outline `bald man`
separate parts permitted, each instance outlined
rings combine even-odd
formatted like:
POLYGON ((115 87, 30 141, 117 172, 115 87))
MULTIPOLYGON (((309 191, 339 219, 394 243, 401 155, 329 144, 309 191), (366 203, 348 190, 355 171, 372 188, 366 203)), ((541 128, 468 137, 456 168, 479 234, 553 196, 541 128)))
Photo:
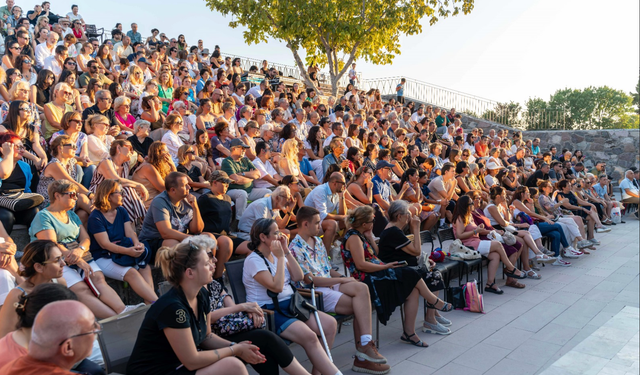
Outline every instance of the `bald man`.
POLYGON ((100 331, 100 326, 95 320, 94 314, 83 304, 77 301, 68 300, 53 302, 45 306, 37 315, 32 329, 31 340, 29 344, 29 353, 10 362, 0 370, 0 375, 73 375, 70 369, 78 362, 83 360, 91 354, 95 334, 100 331))

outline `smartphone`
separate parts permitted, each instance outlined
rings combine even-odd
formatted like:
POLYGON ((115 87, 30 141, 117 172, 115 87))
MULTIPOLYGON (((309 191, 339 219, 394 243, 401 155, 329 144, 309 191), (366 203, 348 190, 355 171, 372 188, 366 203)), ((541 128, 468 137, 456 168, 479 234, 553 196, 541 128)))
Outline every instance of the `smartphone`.
POLYGON ((400 266, 407 266, 408 264, 406 260, 402 260, 404 261, 399 261, 397 264, 400 266))

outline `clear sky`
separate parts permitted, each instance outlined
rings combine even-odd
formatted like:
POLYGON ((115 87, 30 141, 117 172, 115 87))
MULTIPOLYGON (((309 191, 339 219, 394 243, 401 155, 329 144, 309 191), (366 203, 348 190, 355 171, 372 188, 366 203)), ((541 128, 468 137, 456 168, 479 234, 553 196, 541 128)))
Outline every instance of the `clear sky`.
MULTIPOLYGON (((606 85, 626 92, 633 91, 638 81, 640 66, 640 6, 638 0, 614 0, 605 2, 589 0, 476 0, 473 13, 442 20, 431 28, 425 19, 422 35, 401 38, 401 55, 397 56, 392 65, 380 66, 358 62, 358 70, 367 78, 396 76, 402 73, 409 77, 459 91, 494 100, 523 102, 530 97, 541 97, 546 100, 558 89, 606 85)), ((127 32, 130 22, 137 22, 142 35, 147 37, 154 26, 172 38, 184 33, 188 44, 194 44, 201 38, 210 50, 216 44, 220 45, 223 52, 294 65, 292 54, 283 44, 275 41, 249 46, 245 44, 242 37, 243 29, 232 29, 227 25, 230 19, 211 12, 202 0, 112 0, 101 2, 93 0, 53 0, 52 7, 53 12, 63 15, 69 11, 72 3, 80 5, 79 13, 89 22, 110 29, 119 21, 127 32)), ((33 8, 22 1, 15 1, 26 11, 33 8)))

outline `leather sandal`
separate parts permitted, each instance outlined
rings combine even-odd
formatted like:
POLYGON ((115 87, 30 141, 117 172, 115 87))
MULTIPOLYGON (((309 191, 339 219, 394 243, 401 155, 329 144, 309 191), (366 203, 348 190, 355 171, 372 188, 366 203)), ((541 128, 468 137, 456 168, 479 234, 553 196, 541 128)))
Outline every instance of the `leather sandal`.
POLYGON ((496 286, 494 289, 495 283, 494 281, 493 283, 489 284, 486 285, 484 289, 485 292, 488 292, 500 295, 504 293, 505 292, 498 287, 496 286))
POLYGON ((511 279, 506 281, 505 286, 513 287, 514 288, 521 289, 525 288, 525 285, 520 283, 516 280, 515 279, 511 279))

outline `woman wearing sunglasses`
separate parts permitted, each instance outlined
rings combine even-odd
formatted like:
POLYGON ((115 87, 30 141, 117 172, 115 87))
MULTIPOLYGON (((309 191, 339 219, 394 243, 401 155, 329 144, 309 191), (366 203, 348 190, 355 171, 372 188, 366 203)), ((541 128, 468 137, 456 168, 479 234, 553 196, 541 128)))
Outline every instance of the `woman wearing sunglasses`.
POLYGON ((70 180, 56 180, 49 185, 48 190, 50 201, 50 205, 36 215, 29 229, 31 241, 40 240, 50 240, 56 242, 68 266, 64 266, 63 275, 68 287, 78 296, 79 301, 86 305, 95 315, 99 319, 104 319, 129 310, 136 307, 125 306, 116 292, 107 284, 102 271, 89 252, 90 238, 78 215, 73 211, 78 199, 78 194, 75 186, 70 180))
POLYGON ((7 47, 6 52, 2 59, 2 65, 1 63, 2 68, 6 70, 11 69, 15 67, 17 57, 19 56, 22 50, 20 46, 17 41, 14 41, 9 43, 7 47))
POLYGON ((35 84, 37 79, 37 73, 34 68, 34 61, 29 56, 25 55, 18 55, 16 58, 16 68, 22 75, 22 80, 28 82, 29 86, 35 84))
MULTIPOLYGON (((14 100, 8 107, 3 123, 0 126, 0 131, 11 131, 20 137, 26 151, 23 155, 23 161, 39 170, 41 170, 47 162, 47 157, 44 151, 39 132, 36 130, 39 123, 34 123, 34 113, 33 115, 34 106, 26 101, 18 100, 14 100)), ((12 89, 12 95, 15 95, 18 90, 21 92, 20 96, 24 98, 25 82, 18 82, 15 89, 12 89)), ((0 113, 4 114, 5 103, 0 109, 0 113)))
POLYGON ((88 216, 92 210, 89 190, 80 184, 80 168, 77 164, 75 156, 76 155, 77 145, 71 137, 66 135, 57 136, 51 143, 50 150, 52 158, 42 171, 37 188, 37 192, 45 198, 41 208, 46 208, 49 204, 48 186, 54 181, 63 179, 68 180, 74 185, 79 193, 75 210, 83 223, 87 222, 88 216))

